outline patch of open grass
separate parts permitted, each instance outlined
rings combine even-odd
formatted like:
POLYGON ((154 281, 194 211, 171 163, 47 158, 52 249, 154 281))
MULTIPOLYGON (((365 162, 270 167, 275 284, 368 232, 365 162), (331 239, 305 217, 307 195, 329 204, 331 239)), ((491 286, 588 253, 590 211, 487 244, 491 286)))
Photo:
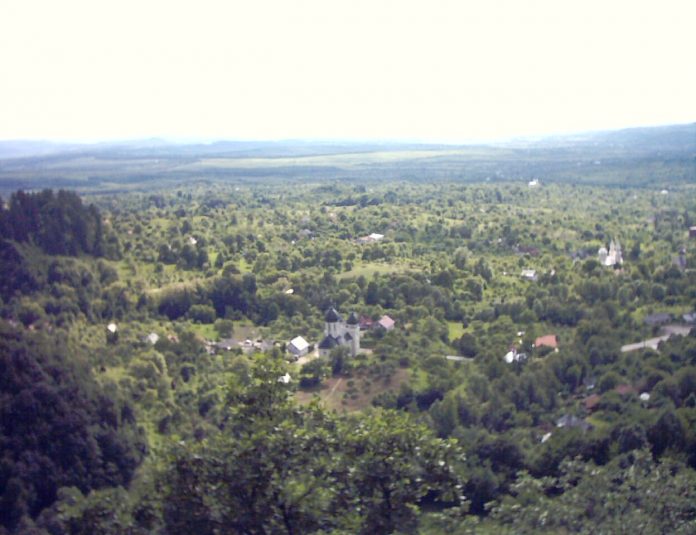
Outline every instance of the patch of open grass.
POLYGON ((461 322, 453 321, 448 321, 448 331, 449 341, 451 342, 459 338, 463 335, 465 330, 463 325, 461 322))
POLYGON ((382 274, 395 273, 400 273, 407 270, 406 266, 400 264, 388 263, 364 262, 366 263, 359 262, 361 263, 356 263, 350 271, 343 272, 337 275, 338 279, 352 278, 362 276, 369 279, 376 273, 382 274))
POLYGON ((191 323, 189 328, 199 336, 206 339, 211 340, 218 340, 218 334, 215 329, 213 324, 207 324, 191 323))

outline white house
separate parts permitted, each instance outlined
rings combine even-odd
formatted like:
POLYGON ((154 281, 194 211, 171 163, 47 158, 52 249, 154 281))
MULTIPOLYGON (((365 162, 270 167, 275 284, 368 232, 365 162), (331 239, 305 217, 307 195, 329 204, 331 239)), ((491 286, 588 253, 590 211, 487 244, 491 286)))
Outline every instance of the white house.
POLYGON ((289 342, 287 346, 287 350, 296 357, 300 357, 307 354, 309 348, 309 344, 302 336, 297 336, 289 342))
POLYGON ((536 271, 532 269, 523 269, 521 273, 521 277, 531 281, 536 281, 538 277, 536 271))
POLYGON ((152 332, 146 336, 145 340, 151 344, 154 345, 158 342, 159 338, 160 338, 158 334, 154 332, 152 332))

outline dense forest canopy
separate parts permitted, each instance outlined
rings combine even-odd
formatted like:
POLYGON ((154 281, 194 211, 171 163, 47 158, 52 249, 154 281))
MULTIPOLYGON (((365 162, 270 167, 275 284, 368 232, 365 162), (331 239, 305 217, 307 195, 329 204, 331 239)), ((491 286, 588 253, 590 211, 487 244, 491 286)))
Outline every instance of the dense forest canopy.
MULTIPOLYGON (((689 125, 671 130, 632 131, 544 145, 511 144, 508 156, 485 154, 483 167, 461 154, 423 154, 425 147, 404 147, 402 155, 424 180, 415 180, 407 168, 368 160, 374 146, 348 157, 343 148, 325 147, 314 157, 352 162, 353 176, 328 173, 324 162, 312 172, 283 160, 308 147, 279 147, 261 166, 276 169, 270 179, 240 167, 214 176, 195 172, 191 181, 155 173, 146 190, 116 180, 100 191, 100 177, 81 191, 13 191, 0 205, 0 533, 65 534, 92 533, 521 533, 608 532, 693 533, 696 528, 696 320, 696 181, 689 125), (326 337, 350 319, 358 344, 326 337)), ((195 159, 198 151, 240 160, 271 147, 222 145, 181 150, 180 157, 195 159)), ((133 147, 108 163, 126 176, 130 158, 144 158, 150 149, 133 147)), ((0 180, 17 170, 18 160, 0 164, 0 180)), ((157 147, 157 158, 175 158, 175 148, 157 147)), ((50 183, 31 173, 15 179, 50 183)))

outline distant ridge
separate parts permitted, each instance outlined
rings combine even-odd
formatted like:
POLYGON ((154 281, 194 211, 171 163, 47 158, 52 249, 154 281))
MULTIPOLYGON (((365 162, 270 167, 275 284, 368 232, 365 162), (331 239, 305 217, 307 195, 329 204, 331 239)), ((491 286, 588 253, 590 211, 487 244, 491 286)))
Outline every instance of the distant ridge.
POLYGON ((437 150, 476 146, 530 148, 574 147, 600 145, 623 149, 681 151, 696 151, 696 122, 687 124, 647 127, 639 127, 616 130, 596 131, 557 135, 521 137, 510 140, 473 143, 413 142, 381 140, 232 140, 221 139, 207 142, 194 141, 182 142, 156 138, 132 140, 104 141, 92 143, 65 142, 46 140, 10 140, 0 141, 0 159, 49 156, 77 152, 88 154, 102 154, 106 152, 115 152, 134 157, 167 157, 175 154, 188 157, 298 157, 318 155, 388 151, 437 150))

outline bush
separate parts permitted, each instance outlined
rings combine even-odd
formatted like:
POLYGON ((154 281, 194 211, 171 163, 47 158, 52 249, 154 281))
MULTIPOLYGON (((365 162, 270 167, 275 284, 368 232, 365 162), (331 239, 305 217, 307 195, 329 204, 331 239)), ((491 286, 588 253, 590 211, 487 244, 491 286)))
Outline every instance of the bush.
POLYGON ((207 324, 215 322, 215 310, 212 306, 206 305, 192 305, 188 312, 188 317, 195 322, 207 324))

